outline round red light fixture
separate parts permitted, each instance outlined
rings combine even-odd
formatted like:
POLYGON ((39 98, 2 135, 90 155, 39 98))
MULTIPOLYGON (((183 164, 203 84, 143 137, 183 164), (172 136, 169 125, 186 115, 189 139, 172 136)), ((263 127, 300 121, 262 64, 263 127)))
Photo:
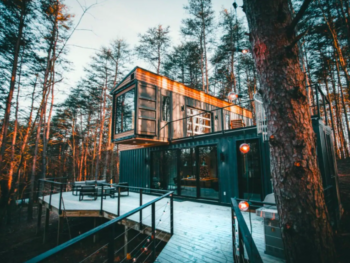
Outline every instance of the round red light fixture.
POLYGON ((241 153, 243 154, 247 154, 250 150, 250 145, 246 143, 242 143, 244 144, 241 144, 239 148, 241 153))
POLYGON ((249 208, 249 203, 245 201, 241 201, 238 206, 240 210, 244 212, 245 210, 246 212, 249 208))
POLYGON ((238 99, 238 94, 234 93, 235 92, 230 92, 228 95, 228 100, 231 102, 236 101, 234 100, 238 99))

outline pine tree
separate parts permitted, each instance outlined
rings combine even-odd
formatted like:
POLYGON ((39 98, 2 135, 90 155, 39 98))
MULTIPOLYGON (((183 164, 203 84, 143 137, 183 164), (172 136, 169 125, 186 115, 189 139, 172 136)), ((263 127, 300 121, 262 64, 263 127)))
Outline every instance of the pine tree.
POLYGON ((151 66, 155 68, 157 74, 161 73, 160 72, 164 57, 167 53, 168 48, 170 44, 169 27, 165 27, 165 28, 161 25, 157 26, 159 27, 149 28, 146 33, 147 34, 139 35, 139 44, 136 48, 136 52, 139 58, 144 60, 148 62, 151 66))
POLYGON ((214 12, 212 9, 212 5, 211 0, 189 0, 188 5, 184 7, 190 15, 190 18, 185 19, 182 21, 183 25, 181 28, 181 31, 183 35, 190 38, 190 41, 196 42, 199 47, 200 47, 199 52, 201 58, 200 62, 202 79, 202 90, 208 93, 209 91, 209 80, 208 49, 208 45, 213 41, 211 37, 213 32, 214 22, 214 12))

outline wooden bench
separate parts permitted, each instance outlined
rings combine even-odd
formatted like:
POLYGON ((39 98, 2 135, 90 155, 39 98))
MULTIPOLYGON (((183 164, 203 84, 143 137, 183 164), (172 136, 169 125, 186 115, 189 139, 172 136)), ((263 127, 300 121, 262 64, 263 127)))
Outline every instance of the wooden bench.
POLYGON ((82 201, 84 198, 84 196, 93 196, 93 198, 87 200, 97 200, 97 190, 95 186, 87 185, 82 185, 80 189, 79 200, 80 201, 82 201))

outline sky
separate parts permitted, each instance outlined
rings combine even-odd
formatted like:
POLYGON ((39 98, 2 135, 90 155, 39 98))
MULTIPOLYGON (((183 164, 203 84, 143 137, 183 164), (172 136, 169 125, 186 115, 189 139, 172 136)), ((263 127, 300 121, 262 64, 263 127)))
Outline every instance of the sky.
MULTIPOLYGON (((67 57, 71 64, 72 70, 66 73, 64 82, 66 87, 73 87, 84 74, 83 69, 90 61, 90 57, 100 48, 107 45, 113 40, 119 38, 123 38, 133 47, 137 45, 138 41, 138 35, 146 32, 148 28, 156 26, 160 24, 164 26, 170 26, 170 35, 173 46, 181 42, 180 28, 182 19, 189 17, 183 7, 188 3, 188 0, 65 0, 69 13, 74 14, 74 23, 76 24, 81 17, 83 12, 82 7, 87 7, 97 2, 97 4, 91 7, 83 17, 77 29, 74 33, 69 41, 67 46, 69 50, 67 57)), ((233 0, 212 0, 213 7, 217 23, 220 11, 224 8, 232 8, 233 0)), ((148 64, 139 60, 135 60, 130 64, 130 69, 139 66, 149 68, 148 64)), ((238 17, 244 17, 243 9, 237 7, 238 17)), ((238 7, 242 5, 242 0, 237 0, 238 7)), ((67 89, 64 87, 64 94, 67 94, 67 89)), ((64 96, 60 96, 60 100, 64 99, 64 96)))

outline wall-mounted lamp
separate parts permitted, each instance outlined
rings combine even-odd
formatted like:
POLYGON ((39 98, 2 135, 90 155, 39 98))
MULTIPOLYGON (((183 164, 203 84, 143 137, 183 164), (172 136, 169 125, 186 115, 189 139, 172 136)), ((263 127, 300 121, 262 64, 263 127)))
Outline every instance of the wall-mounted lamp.
POLYGON ((225 155, 222 151, 220 154, 220 159, 223 163, 225 160, 225 155))
POLYGON ((145 164, 148 165, 149 163, 149 156, 146 155, 145 160, 145 164))
POLYGON ((215 115, 215 120, 218 120, 218 115, 215 115))
POLYGON ((250 150, 250 145, 246 143, 244 143, 240 145, 239 149, 242 154, 247 154, 250 150))
POLYGON ((184 105, 182 106, 181 107, 181 111, 184 111, 185 107, 184 105))

